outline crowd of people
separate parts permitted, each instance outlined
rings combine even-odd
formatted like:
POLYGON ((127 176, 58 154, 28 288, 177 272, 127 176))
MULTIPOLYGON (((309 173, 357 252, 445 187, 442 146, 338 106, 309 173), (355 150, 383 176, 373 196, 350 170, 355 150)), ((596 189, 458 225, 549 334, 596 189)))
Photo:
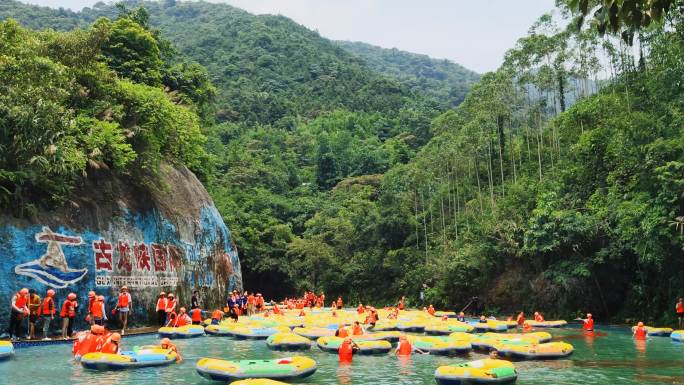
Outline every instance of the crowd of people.
MULTIPOLYGON (((72 337, 75 320, 80 308, 76 293, 69 293, 60 305, 59 301, 55 296, 55 290, 48 289, 43 298, 33 289, 22 288, 11 297, 10 322, 8 331, 11 341, 20 338, 37 339, 36 330, 39 326, 42 327, 43 340, 50 340, 50 328, 56 317, 61 318, 61 338, 66 339, 72 337), (25 320, 28 320, 28 329, 24 329, 25 320)), ((108 319, 106 299, 103 295, 98 295, 93 291, 89 291, 85 310, 85 321, 91 325, 104 326, 108 319)), ((128 324, 128 317, 133 301, 127 287, 123 286, 116 296, 116 302, 109 314, 117 317, 122 334, 124 334, 128 324)))

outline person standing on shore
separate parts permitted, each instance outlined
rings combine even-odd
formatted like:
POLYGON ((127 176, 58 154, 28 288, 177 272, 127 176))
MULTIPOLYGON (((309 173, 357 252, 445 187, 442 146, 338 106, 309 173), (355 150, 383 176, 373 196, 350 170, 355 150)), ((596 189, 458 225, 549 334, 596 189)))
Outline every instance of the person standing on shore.
POLYGON ((162 327, 165 325, 166 321, 166 308, 167 302, 166 293, 162 291, 159 295, 156 306, 157 317, 159 326, 162 327))
POLYGON ((22 288, 19 292, 14 295, 11 300, 11 309, 9 331, 10 340, 14 340, 20 336, 21 330, 21 323, 25 316, 29 314, 28 305, 29 290, 26 288, 22 288))
POLYGON ((77 297, 75 293, 69 293, 66 300, 62 305, 60 315, 63 319, 62 326, 62 338, 66 340, 69 336, 70 338, 73 333, 73 327, 74 319, 76 315, 76 311, 78 304, 76 300, 77 297))
POLYGON ((46 294, 46 296, 43 300, 40 310, 40 312, 43 324, 43 328, 44 340, 51 340, 48 336, 49 330, 50 325, 52 320, 54 320, 54 315, 56 312, 55 302, 54 300, 55 290, 49 289, 46 294))
POLYGON ((678 329, 684 329, 684 298, 679 298, 678 301, 675 306, 676 315, 678 319, 678 329))
POLYGON ((122 286, 119 294, 116 308, 119 314, 119 320, 122 327, 121 331, 121 335, 125 335, 125 329, 127 328, 128 318, 129 313, 132 306, 132 298, 128 290, 127 286, 122 286))
POLYGON ((41 299, 34 289, 29 289, 29 301, 28 305, 29 313, 29 339, 35 339, 35 330, 36 324, 38 320, 40 307, 41 307, 41 299))

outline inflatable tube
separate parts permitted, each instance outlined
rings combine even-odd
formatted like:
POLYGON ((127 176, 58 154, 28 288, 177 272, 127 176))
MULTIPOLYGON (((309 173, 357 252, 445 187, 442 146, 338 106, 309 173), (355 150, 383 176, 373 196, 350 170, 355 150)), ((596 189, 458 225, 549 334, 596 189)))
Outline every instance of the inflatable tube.
POLYGON ((474 349, 480 349, 489 350, 493 348, 495 344, 525 345, 545 343, 550 341, 552 337, 549 333, 543 332, 538 332, 534 333, 527 333, 523 334, 519 333, 485 333, 470 341, 474 349))
POLYGON ((239 339, 267 339, 268 337, 277 333, 288 332, 291 330, 286 327, 236 327, 231 330, 230 333, 234 338, 239 339))
POLYGON ((537 322, 532 320, 525 321, 525 323, 531 327, 536 328, 559 328, 564 327, 567 325, 567 321, 562 320, 550 321, 537 322))
POLYGON ((0 360, 3 360, 11 358, 14 354, 14 349, 13 344, 9 341, 0 341, 0 360))
POLYGON ((467 341, 452 339, 448 337, 428 336, 412 336, 410 335, 406 337, 412 345, 420 350, 429 352, 430 354, 441 355, 452 355, 469 353, 472 349, 471 343, 467 341))
POLYGON ((205 333, 212 336, 229 336, 233 335, 231 333, 235 326, 220 325, 212 325, 210 324, 204 328, 205 333))
POLYGON ((459 332, 468 333, 473 332, 475 328, 473 326, 466 323, 456 322, 451 322, 447 323, 445 322, 443 323, 438 323, 427 325, 424 330, 426 334, 431 335, 448 335, 452 333, 459 332))
POLYGON ((504 323, 497 321, 492 320, 488 320, 486 323, 474 322, 469 323, 476 329, 474 330, 481 333, 488 332, 508 332, 508 326, 504 323))
POLYGON ((249 379, 245 380, 239 380, 231 383, 228 385, 287 385, 289 384, 283 382, 267 379, 249 379))
POLYGON ((117 370, 166 365, 176 362, 176 353, 168 349, 162 349, 158 347, 153 349, 142 349, 134 352, 132 351, 122 352, 122 354, 111 354, 98 352, 88 353, 82 357, 80 361, 82 366, 88 369, 101 370, 117 370))
POLYGON ((397 322, 396 320, 392 320, 382 319, 384 320, 379 320, 377 321, 375 326, 372 330, 375 332, 384 331, 393 331, 398 330, 397 326, 397 322))
POLYGON ((424 332, 426 326, 415 321, 400 321, 402 322, 397 322, 396 327, 396 329, 402 332, 407 332, 420 333, 424 332))
POLYGON ((484 359, 463 364, 438 367, 435 372, 435 378, 438 384, 443 385, 482 384, 512 384, 516 382, 517 378, 517 373, 512 363, 503 360, 484 359))
POLYGON ((317 369, 317 365, 315 361, 309 358, 300 356, 289 357, 267 360, 251 360, 231 361, 208 358, 203 358, 198 361, 196 367, 197 372, 203 377, 212 380, 225 382, 246 379, 261 379, 263 378, 284 380, 307 377, 314 373, 317 369))
MULTIPOLYGON (((359 347, 358 354, 366 355, 385 354, 391 351, 392 347, 391 343, 385 340, 376 340, 372 341, 364 340, 355 340, 355 342, 359 347)), ((332 353, 337 353, 344 339, 337 337, 321 337, 316 341, 317 345, 321 350, 332 353)))
POLYGON ((456 312, 450 311, 436 311, 434 315, 434 317, 440 318, 444 316, 446 316, 449 318, 455 318, 456 316, 456 312))
POLYGON ((361 335, 351 336, 356 341, 371 341, 384 340, 393 343, 398 342, 400 337, 402 333, 395 331, 383 331, 381 332, 373 333, 369 333, 361 335))
POLYGON ((293 329, 293 332, 298 335, 314 340, 326 336, 334 336, 335 330, 331 329, 316 327, 306 327, 304 328, 297 328, 293 329))
POLYGON ((646 326, 648 336, 666 337, 670 336, 673 331, 673 329, 669 328, 658 328, 646 326))
POLYGON ((671 339, 674 341, 680 342, 684 342, 684 330, 674 330, 670 335, 671 339))
POLYGON ((533 360, 554 359, 563 358, 572 354, 574 349, 572 345, 564 342, 554 342, 538 344, 521 345, 507 344, 503 340, 502 343, 493 345, 501 355, 517 359, 529 359, 533 360))
POLYGON ((285 351, 300 350, 306 350, 310 349, 312 345, 312 340, 290 332, 281 332, 269 336, 266 341, 269 348, 273 350, 281 350, 285 351))
POLYGON ((190 338, 199 337, 204 335, 204 328, 200 325, 187 325, 180 327, 163 327, 158 330, 159 337, 165 338, 190 338))

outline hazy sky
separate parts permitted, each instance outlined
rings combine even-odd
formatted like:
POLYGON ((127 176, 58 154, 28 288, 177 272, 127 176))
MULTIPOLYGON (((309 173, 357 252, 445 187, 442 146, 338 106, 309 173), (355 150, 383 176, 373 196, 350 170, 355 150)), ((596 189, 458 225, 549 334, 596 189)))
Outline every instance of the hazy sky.
MULTIPOLYGON (((555 0, 212 0, 216 2, 222 1, 257 14, 270 13, 284 15, 312 29, 317 29, 322 35, 331 39, 361 41, 385 47, 426 54, 436 58, 448 58, 478 72, 483 72, 496 69, 501 62, 505 51, 513 46, 518 38, 525 35, 529 26, 543 13, 553 9, 555 0)), ((23 0, 31 3, 77 10, 93 4, 98 0, 23 0)))

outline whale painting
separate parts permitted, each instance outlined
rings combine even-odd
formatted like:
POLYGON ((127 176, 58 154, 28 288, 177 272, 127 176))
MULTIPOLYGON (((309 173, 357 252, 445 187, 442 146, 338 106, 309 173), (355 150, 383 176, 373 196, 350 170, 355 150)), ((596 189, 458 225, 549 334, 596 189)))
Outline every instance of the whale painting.
POLYGON ((43 227, 43 231, 35 235, 36 241, 40 243, 47 243, 47 249, 45 254, 38 259, 15 266, 15 273, 21 275, 29 276, 48 286, 55 288, 64 288, 79 281, 84 278, 88 271, 87 269, 73 269, 69 267, 61 247, 62 245, 69 246, 76 246, 84 244, 83 239, 79 236, 71 236, 55 233, 48 227, 43 227))

